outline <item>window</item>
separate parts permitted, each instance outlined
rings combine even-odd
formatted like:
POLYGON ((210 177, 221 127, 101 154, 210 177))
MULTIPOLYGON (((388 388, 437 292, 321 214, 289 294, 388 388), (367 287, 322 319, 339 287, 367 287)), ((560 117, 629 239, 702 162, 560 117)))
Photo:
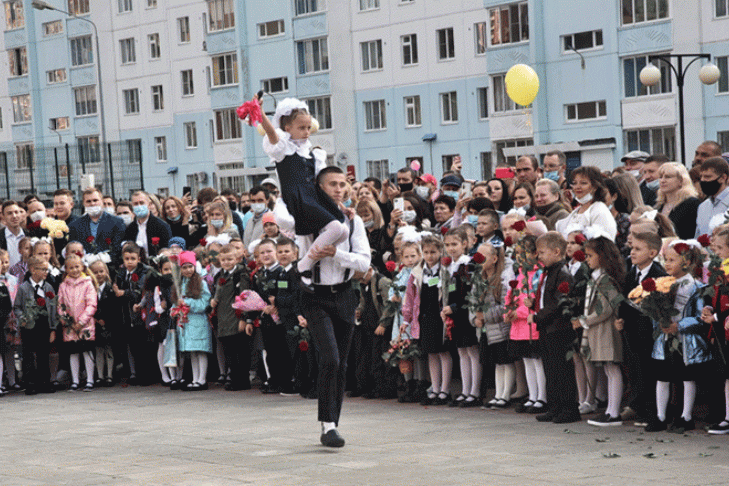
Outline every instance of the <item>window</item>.
POLYGON ((242 138, 242 128, 236 113, 236 109, 232 109, 214 110, 215 122, 215 140, 233 140, 242 138))
POLYGON ((486 52, 487 40, 487 31, 486 22, 481 22, 474 24, 475 44, 475 54, 478 55, 484 54, 486 52))
POLYGON ((649 153, 658 154, 665 154, 671 160, 676 160, 675 139, 675 127, 650 128, 634 130, 625 130, 625 142, 627 147, 627 151, 641 150, 649 153))
POLYGON ((130 164, 136 164, 140 163, 142 159, 142 155, 141 148, 142 143, 141 139, 131 139, 126 141, 126 146, 128 155, 128 159, 130 164))
POLYGON ((71 57, 71 66, 80 66, 94 63, 92 42, 91 35, 70 39, 71 57))
POLYGON ((365 120, 365 131, 383 130, 386 129, 386 115, 385 100, 377 100, 375 101, 370 101, 364 102, 365 120))
POLYGON ((101 163, 101 154, 99 140, 99 136, 85 136, 83 137, 78 137, 77 140, 79 154, 79 158, 86 163, 101 163))
POLYGON ((715 17, 719 18, 720 17, 724 17, 729 15, 729 0, 715 0, 715 17))
POLYGON ((284 34, 285 30, 284 21, 282 20, 277 20, 258 24, 259 38, 263 38, 277 36, 284 34))
POLYGON ((67 78, 66 68, 61 68, 59 69, 47 71, 47 76, 48 84, 52 84, 65 82, 67 78))
POLYGON ((182 17, 177 19, 178 24, 179 36, 179 43, 190 43, 190 26, 189 17, 185 16, 187 17, 182 17))
POLYGON ((594 102, 588 102, 565 105, 566 119, 568 122, 573 121, 579 121, 593 119, 602 119, 606 118, 606 101, 596 101, 594 102))
POLYGON ((183 124, 185 135, 186 144, 186 148, 189 149, 197 148, 197 139, 196 122, 187 122, 183 124))
POLYGON ((261 87, 265 93, 274 93, 287 92, 289 88, 288 85, 288 77, 280 77, 276 78, 266 79, 261 81, 261 87))
POLYGON ((493 108, 494 113, 512 111, 517 109, 514 102, 507 95, 505 83, 505 74, 497 75, 492 77, 492 87, 494 99, 493 108))
POLYGON ((126 39, 121 39, 120 43, 122 64, 128 64, 136 62, 135 46, 135 42, 134 38, 128 38, 126 39))
POLYGON ((216 31, 228 29, 235 27, 235 0, 207 0, 209 16, 209 31, 216 31))
POLYGON ((380 7, 380 0, 359 0, 359 10, 362 11, 368 10, 379 9, 380 7))
POLYGON ((238 83, 237 58, 237 54, 233 53, 212 57, 213 73, 213 86, 224 86, 238 83))
POLYGON ((69 117, 59 117, 57 118, 51 118, 49 124, 50 130, 54 131, 65 130, 70 127, 70 121, 69 117))
POLYGON ((438 52, 438 60, 444 60, 455 58, 455 49, 453 28, 447 28, 438 30, 437 29, 438 52))
POLYGON ((95 85, 76 88, 74 88, 75 106, 76 116, 82 116, 96 114, 97 109, 95 85))
POLYGON ((34 143, 21 143, 16 145, 16 160, 18 169, 27 169, 35 166, 34 153, 34 143))
POLYGON ((671 68, 666 63, 656 60, 655 65, 661 70, 661 81, 656 85, 651 87, 647 87, 641 83, 639 76, 640 72, 646 65, 648 61, 648 56, 642 56, 632 57, 623 59, 624 78, 625 88, 625 97, 632 97, 668 93, 672 92, 672 76, 671 68))
POLYGON ((488 87, 482 87, 477 89, 478 107, 479 119, 488 119, 488 87))
POLYGON ((325 96, 326 97, 311 98, 304 100, 307 103, 309 112, 319 123, 320 130, 328 130, 333 128, 331 109, 331 97, 325 96))
POLYGON ((405 115, 406 127, 418 127, 422 125, 421 118, 421 109, 420 96, 408 96, 404 98, 405 115))
POLYGON ((26 47, 19 47, 21 48, 9 49, 8 51, 10 76, 22 76, 28 74, 28 67, 26 47))
POLYGON ((150 58, 153 59, 158 59, 161 57, 161 53, 160 40, 159 33, 155 33, 148 35, 149 46, 150 58))
POLYGON ((503 149, 508 148, 534 146, 533 139, 516 139, 512 140, 507 140, 494 142, 492 153, 496 153, 496 167, 500 167, 508 165, 513 167, 516 163, 517 157, 513 156, 506 157, 503 152, 503 149))
POLYGON ((602 30, 595 30, 593 31, 587 31, 563 36, 563 52, 567 53, 568 52, 590 49, 603 46, 602 30))
POLYGON ((153 111, 162 111, 164 108, 163 89, 162 85, 156 85, 151 87, 152 101, 153 111))
POLYGON ((136 87, 132 89, 127 89, 122 91, 125 105, 125 113, 129 115, 130 114, 138 114, 140 110, 139 97, 139 91, 136 87))
POLYGON ((440 94, 441 100, 441 107, 442 123, 454 123, 458 122, 457 92, 453 91, 440 94))
POLYGON ((450 155, 442 155, 442 168, 443 172, 451 171, 454 162, 457 157, 460 158, 460 154, 452 154, 450 155))
POLYGON ((29 94, 24 95, 14 96, 10 99, 13 107, 14 123, 23 123, 32 121, 32 111, 31 98, 29 94))
POLYGON ((63 25, 62 21, 58 20, 57 21, 47 22, 43 24, 43 36, 50 36, 59 34, 63 32, 63 25))
POLYGON ((90 0, 68 0, 68 9, 69 13, 73 16, 87 14, 90 12, 90 0))
POLYGON ((719 93, 725 93, 729 92, 729 57, 725 56, 718 56, 714 59, 716 60, 716 64, 720 71, 720 76, 719 80, 717 84, 717 88, 719 93))
POLYGON ((717 136, 716 138, 717 142, 722 148, 729 147, 729 131, 719 131, 717 132, 717 136))
POLYGON ((490 180, 493 176, 493 170, 491 152, 480 152, 481 172, 481 180, 486 180, 486 181, 490 180))
POLYGON ((491 45, 495 46, 499 45, 529 41, 528 6, 528 2, 520 2, 512 4, 489 9, 490 29, 490 33, 491 45))
POLYGON ((329 68, 328 61, 327 38, 321 38, 297 42, 298 66, 298 73, 302 75, 312 73, 328 70, 329 68))
POLYGON ((194 95, 193 71, 191 70, 185 70, 181 71, 182 96, 190 96, 194 95))
POLYGON ((6 30, 9 30, 21 28, 25 26, 23 4, 22 0, 5 1, 4 3, 6 20, 6 30))
POLYGON ((221 191, 226 189, 230 189, 238 194, 245 192, 245 184, 246 176, 231 176, 227 177, 219 177, 219 183, 221 191))
POLYGON ((622 25, 628 25, 661 19, 668 17, 668 0, 622 0, 622 25))
POLYGON ((417 34, 409 34, 401 37, 402 51, 402 61, 403 65, 413 65, 418 64, 417 34))
POLYGON ((382 181, 387 180, 389 176, 389 159, 384 159, 382 160, 367 160, 366 162, 368 177, 374 177, 382 181))
POLYGON ((130 12, 132 11, 133 7, 132 2, 133 4, 132 0, 118 0, 118 9, 119 13, 130 12))
POLYGON ((147 0, 147 8, 157 8, 157 0, 147 0))
POLYGON ((162 136, 160 137, 156 137, 154 138, 156 150, 157 158, 157 162, 166 162, 167 158, 166 137, 162 136))
POLYGON ((294 0, 295 8, 295 16, 303 15, 317 12, 322 11, 326 9, 326 0, 294 0))
POLYGON ((376 41, 371 41, 360 43, 362 60, 362 71, 366 72, 369 71, 383 69, 382 48, 382 40, 374 40, 376 41))

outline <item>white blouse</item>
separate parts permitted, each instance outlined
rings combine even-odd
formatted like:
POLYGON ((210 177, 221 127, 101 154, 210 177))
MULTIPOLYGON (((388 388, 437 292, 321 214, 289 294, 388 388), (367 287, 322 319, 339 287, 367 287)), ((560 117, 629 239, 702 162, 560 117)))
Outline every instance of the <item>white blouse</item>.
POLYGON ((592 226, 601 227, 609 236, 613 242, 617 233, 617 225, 615 219, 606 205, 602 202, 596 201, 590 205, 584 213, 580 213, 578 208, 572 211, 569 216, 556 222, 555 229, 567 239, 569 233, 578 230, 583 230, 592 226))

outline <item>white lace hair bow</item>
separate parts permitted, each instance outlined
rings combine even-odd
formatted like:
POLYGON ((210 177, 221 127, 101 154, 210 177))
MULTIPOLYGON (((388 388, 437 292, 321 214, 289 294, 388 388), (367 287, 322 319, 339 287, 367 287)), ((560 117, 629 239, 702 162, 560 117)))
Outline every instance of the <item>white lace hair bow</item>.
POLYGON ((691 247, 692 247, 696 248, 700 250, 702 249, 702 245, 695 239, 692 239, 688 240, 674 240, 669 243, 668 247, 673 247, 679 243, 683 243, 691 247))
POLYGON ((583 235, 589 240, 594 239, 601 237, 604 237, 612 241, 612 237, 602 228, 598 226, 589 226, 582 231, 583 235))
POLYGON ((206 248, 215 243, 220 244, 222 247, 230 243, 231 239, 230 235, 226 233, 223 233, 217 236, 206 236, 205 238, 206 244, 206 248))
POLYGON ((402 242, 408 242, 419 243, 423 237, 423 233, 417 231, 416 227, 410 226, 404 226, 398 229, 398 234, 402 235, 402 242))
POLYGON ((507 215, 515 214, 519 216, 526 217, 526 210, 522 207, 520 208, 514 208, 510 209, 507 213, 507 215))
POLYGON ((53 243, 52 239, 49 237, 32 237, 30 240, 31 246, 35 246, 36 243, 41 242, 41 241, 52 245, 53 243))
POLYGON ((286 98, 278 103, 272 121, 273 128, 280 128, 280 118, 283 116, 288 116, 295 110, 302 110, 309 114, 308 105, 304 102, 295 98, 286 98))
POLYGON ((100 261, 106 264, 108 264, 112 261, 108 252, 102 252, 95 254, 86 254, 82 257, 82 261, 87 268, 96 261, 100 261))
POLYGON ((655 221, 655 219, 658 213, 658 211, 654 209, 655 210, 650 210, 643 213, 639 218, 640 219, 644 219, 642 218, 649 219, 655 221))

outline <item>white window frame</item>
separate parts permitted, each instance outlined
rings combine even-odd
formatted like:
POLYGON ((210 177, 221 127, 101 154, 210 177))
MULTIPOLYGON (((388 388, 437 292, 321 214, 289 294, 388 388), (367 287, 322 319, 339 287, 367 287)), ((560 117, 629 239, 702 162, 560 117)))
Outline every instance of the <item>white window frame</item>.
POLYGON ((301 100, 307 103, 309 112, 318 122, 320 131, 333 129, 333 122, 331 104, 331 96, 323 96, 321 97, 309 98, 301 100))
POLYGON ((157 60, 161 58, 161 48, 160 37, 159 33, 153 33, 148 35, 149 50, 150 60, 157 60))
POLYGON ((270 38, 283 36, 285 33, 285 24, 283 19, 277 19, 279 20, 270 21, 257 24, 258 39, 266 39, 270 38))
POLYGON ((226 108, 226 109, 213 110, 214 118, 214 142, 227 142, 242 139, 242 126, 234 108, 226 108))
POLYGON ((135 38, 131 37, 131 38, 120 39, 121 63, 123 65, 132 64, 136 63, 136 59, 135 38))
POLYGON ((210 32, 216 32, 235 28, 235 0, 207 0, 209 21, 208 28, 210 32))
POLYGON ((457 90, 448 92, 440 93, 441 115, 441 124, 455 124, 459 122, 457 90))
POLYGON ((146 8, 151 9, 157 8, 158 4, 157 0, 147 0, 147 3, 146 8))
POLYGON ((159 136, 154 138, 155 147, 156 155, 156 162, 161 163, 167 162, 167 153, 166 136, 159 136))
POLYGON ((50 130, 55 131, 59 131, 68 130, 70 127, 70 117, 57 117, 49 119, 49 126, 50 130))
POLYGON ((94 64, 94 49, 91 35, 86 35, 69 39, 71 54, 71 67, 80 67, 94 64))
POLYGON ((55 21, 52 21, 43 23, 43 36, 47 37, 60 34, 64 31, 63 23, 60 19, 55 21))
POLYGON ((85 15, 90 13, 90 0, 68 0, 68 11, 71 16, 76 16, 85 15))
POLYGON ((716 65, 719 69, 720 73, 720 77, 717 83, 717 94, 723 95, 729 93, 729 56, 716 56, 714 59, 716 65))
POLYGON ((454 28, 452 27, 445 28, 436 30, 436 48, 438 55, 438 62, 447 61, 455 60, 455 49, 454 28))
POLYGON ((219 87, 232 86, 238 84, 238 77, 237 54, 236 52, 217 55, 212 57, 212 87, 219 87))
POLYGON ((651 22, 664 21, 671 18, 670 4, 670 0, 621 0, 620 4, 618 7, 621 14, 621 26, 627 26, 640 25, 651 22), (652 19, 647 19, 648 9, 648 5, 654 5, 655 9, 656 17, 652 19), (642 20, 636 20, 636 6, 640 4, 641 5, 643 18, 642 20), (665 16, 659 18, 660 10, 660 3, 665 3, 665 16), (624 13, 626 10, 627 3, 630 3, 629 8, 631 13, 629 21, 625 21, 629 18, 624 13))
POLYGON ((189 69, 180 71, 181 81, 181 89, 182 97, 189 97, 194 96, 194 75, 192 69, 189 69))
POLYGON ((125 115, 136 115, 140 113, 139 88, 131 88, 122 90, 122 95, 124 99, 125 115))
POLYGON ((198 146, 197 135, 196 122, 185 122, 183 125, 185 135, 186 149, 196 149, 198 146))
POLYGON ((19 47, 7 49, 9 62, 8 65, 10 77, 19 77, 28 75, 28 68, 27 49, 24 45, 19 47))
POLYGON ((191 42, 191 36, 189 16, 186 16, 177 18, 178 32, 178 40, 179 44, 187 44, 191 42))
POLYGON ((480 56, 485 55, 488 47, 488 25, 486 21, 475 23, 473 28, 474 32, 474 51, 476 56, 480 56))
POLYGON ((285 93, 289 91, 288 77, 284 76, 284 77, 273 78, 265 79, 261 80, 261 88, 264 92, 273 94, 280 93, 285 93), (278 89, 278 86, 274 89, 274 85, 279 85, 280 85, 282 89, 278 89))
POLYGON ((133 0, 118 0, 118 13, 127 13, 132 12, 133 8, 133 0))
POLYGON ((489 24, 489 47, 495 47, 529 42, 530 37, 528 15, 528 2, 524 1, 489 8, 488 12, 489 24), (516 25, 518 34, 517 36, 512 35, 512 29, 516 25), (512 18, 515 12, 519 19, 515 23, 512 18), (505 16, 507 19, 506 23, 508 27, 502 28, 505 16), (508 35, 509 39, 504 41, 503 36, 508 35), (526 35, 524 35, 524 29, 526 29, 526 35), (526 19, 526 23, 522 22, 526 19))
POLYGON ((318 37, 320 38, 309 39, 297 42, 297 73, 300 75, 306 75, 327 72, 329 68, 328 43, 327 37, 318 37))
POLYGON ((561 38, 561 43, 562 53, 565 54, 574 53, 575 51, 582 52, 586 51, 599 50, 604 48, 604 41, 602 28, 596 30, 580 32, 564 35, 561 38), (579 48, 575 47, 575 40, 576 36, 587 35, 588 33, 591 37, 593 45, 591 47, 579 48), (569 39, 572 48, 568 48, 566 44, 569 39))
POLYGON ((58 69, 50 70, 46 72, 47 76, 47 84, 56 84, 66 82, 67 78, 67 72, 65 68, 60 68, 58 69))
POLYGON ((36 166, 34 154, 34 142, 23 142, 15 144, 16 152, 16 169, 28 169, 36 166))
POLYGON ((98 135, 93 135, 89 136, 81 136, 76 138, 79 153, 79 157, 83 156, 85 164, 98 164, 102 162, 101 153, 101 147, 98 135))
POLYGON ((326 0, 294 0, 294 15, 298 17, 322 12, 327 10, 326 0))
POLYGON ((368 177, 375 177, 380 180, 383 181, 388 179, 390 174, 389 159, 382 159, 378 160, 367 160, 366 165, 368 177))
POLYGON ((164 96, 163 85, 151 85, 151 90, 152 108, 153 112, 160 112, 164 111, 164 96))
POLYGON ((648 87, 642 84, 639 78, 640 72, 644 66, 648 64, 648 54, 634 56, 629 56, 621 58, 621 62, 623 86, 622 93, 624 99, 664 94, 669 94, 673 92, 673 74, 670 67, 665 63, 661 61, 657 61, 654 63, 661 72, 661 79, 657 85, 648 87), (635 94, 628 95, 628 86, 626 83, 626 61, 632 60, 633 66, 629 69, 633 70, 630 75, 635 87, 635 94))
POLYGON ((73 87, 75 111, 75 116, 78 117, 92 116, 96 115, 98 110, 96 90, 96 85, 86 85, 88 86, 73 87))
POLYGON ((729 16, 729 0, 714 0, 714 19, 723 18, 729 16))
POLYGON ((383 61, 382 42, 381 38, 376 40, 360 42, 361 60, 361 66, 362 72, 369 72, 383 70, 383 61))
POLYGON ((364 101, 365 132, 369 132, 382 131, 387 129, 386 107, 386 103, 384 99, 376 100, 364 101))
POLYGON ((401 46, 402 66, 414 66, 418 64, 418 53, 417 34, 413 33, 401 36, 401 46))
POLYGON ((479 120, 487 120, 489 117, 489 104, 488 100, 489 92, 488 87, 478 87, 477 90, 477 94, 478 112, 479 120))
POLYGON ((365 11, 376 10, 380 8, 380 0, 359 0, 359 11, 361 12, 365 11))
POLYGON ((565 104, 564 107, 565 123, 576 123, 581 122, 603 120, 607 119, 606 100, 597 100, 599 101, 594 101, 569 104, 565 104), (580 117, 580 109, 588 109, 593 108, 596 116, 592 117, 580 117))
POLYGON ((405 96, 403 99, 405 114, 405 128, 416 128, 422 126, 422 114, 420 96, 418 95, 413 95, 411 96, 405 96))
POLYGON ((517 160, 517 156, 504 156, 503 152, 503 148, 526 147, 534 146, 534 142, 533 138, 527 138, 525 139, 518 139, 496 140, 492 142, 492 154, 496 153, 496 159, 494 167, 515 166, 517 160))
POLYGON ((669 160, 676 160, 677 151, 676 148, 676 127, 672 125, 670 126, 650 127, 626 130, 623 131, 625 147, 627 151, 640 150, 641 148, 647 148, 648 153, 657 154, 663 154, 669 157, 669 160), (636 139, 636 143, 631 143, 631 134, 635 133, 636 139), (666 143, 671 143, 673 147, 668 147, 666 143), (655 136, 658 136, 658 141, 655 136))
POLYGON ((28 123, 32 121, 32 100, 30 94, 24 94, 11 97, 11 103, 13 108, 14 124, 28 123))
POLYGON ((508 95, 506 91, 505 78, 505 74, 499 74, 491 76, 491 82, 493 101, 493 113, 506 113, 518 110, 517 106, 508 95))

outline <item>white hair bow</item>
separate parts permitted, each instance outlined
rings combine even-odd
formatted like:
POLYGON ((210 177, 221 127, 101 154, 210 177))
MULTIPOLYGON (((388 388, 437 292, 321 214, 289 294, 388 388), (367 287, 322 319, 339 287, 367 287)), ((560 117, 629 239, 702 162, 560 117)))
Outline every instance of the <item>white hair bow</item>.
POLYGON ((229 244, 231 240, 231 236, 226 233, 222 233, 217 236, 205 236, 206 244, 206 248, 215 243, 219 244, 222 246, 229 244))
POLYGON ((108 252, 101 252, 96 254, 85 254, 82 258, 82 262, 88 267, 96 261, 100 261, 106 264, 111 262, 110 256, 108 252))
POLYGON ((702 249, 702 245, 695 239, 692 239, 688 240, 674 240, 669 243, 669 247, 673 247, 678 244, 681 243, 688 245, 688 246, 696 248, 700 250, 702 249))
POLYGON ((32 237, 30 240, 31 246, 35 246, 36 243, 40 242, 44 242, 49 244, 53 244, 52 238, 48 237, 32 237))
POLYGON ((520 208, 513 208, 508 211, 507 215, 514 214, 518 215, 519 216, 526 217, 526 210, 522 207, 520 208))
POLYGON ((272 124, 274 128, 280 128, 280 118, 283 116, 288 116, 295 110, 302 110, 308 112, 308 105, 304 102, 295 98, 286 98, 277 104, 275 113, 272 120, 272 124))
POLYGON ((600 237, 604 237, 612 241, 613 239, 604 229, 598 226, 590 226, 583 229, 582 233, 588 240, 595 239, 600 237))
POLYGON ((655 221, 655 219, 658 213, 658 211, 654 209, 655 210, 650 210, 643 213, 639 218, 639 219, 646 218, 644 219, 649 219, 655 221))
POLYGON ((419 243, 424 235, 420 232, 418 232, 416 228, 412 226, 403 226, 398 229, 398 234, 402 235, 402 242, 410 242, 419 243))

